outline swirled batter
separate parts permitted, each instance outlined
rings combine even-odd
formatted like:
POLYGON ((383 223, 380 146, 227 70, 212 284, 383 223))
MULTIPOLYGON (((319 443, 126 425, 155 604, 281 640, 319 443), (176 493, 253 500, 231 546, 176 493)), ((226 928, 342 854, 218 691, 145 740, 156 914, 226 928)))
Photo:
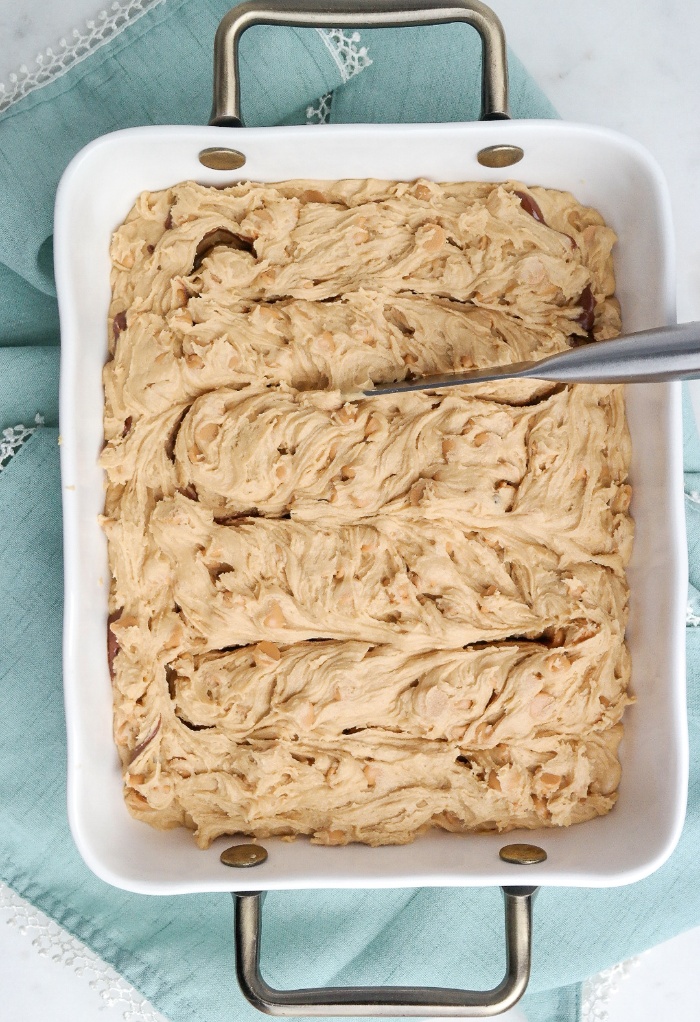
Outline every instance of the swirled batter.
POLYGON ((596 213, 566 193, 519 185, 371 181, 242 183, 221 190, 189 183, 141 197, 112 240, 111 358, 105 369, 105 525, 111 564, 109 651, 115 697, 115 731, 130 812, 158 827, 188 826, 202 848, 221 834, 308 836, 317 843, 407 843, 433 825, 452 831, 567 825, 606 813, 615 802, 620 770, 617 755, 630 671, 624 638, 628 592, 624 573, 631 549, 629 442, 621 387, 506 381, 437 392, 348 400, 347 395, 374 381, 540 358, 576 344, 613 337, 621 331, 611 254, 615 236, 596 213))

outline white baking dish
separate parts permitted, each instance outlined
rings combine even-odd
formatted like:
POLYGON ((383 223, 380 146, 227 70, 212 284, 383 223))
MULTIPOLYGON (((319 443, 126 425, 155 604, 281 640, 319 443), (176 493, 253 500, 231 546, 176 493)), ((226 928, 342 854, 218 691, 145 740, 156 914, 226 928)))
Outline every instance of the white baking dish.
MULTIPOLYGON (((62 179, 56 206, 55 251, 62 335, 61 417, 65 555, 64 671, 69 743, 69 814, 75 840, 91 869, 110 883, 135 891, 167 893, 231 889, 246 882, 218 862, 223 839, 206 853, 196 848, 188 832, 160 833, 130 818, 123 804, 121 776, 111 734, 112 703, 105 644, 109 575, 105 538, 96 520, 103 507, 103 476, 96 463, 102 444, 102 369, 106 358, 111 232, 122 222, 140 191, 159 189, 188 178, 210 185, 240 179, 244 174, 203 169, 197 158, 201 149, 221 143, 222 128, 158 127, 121 131, 93 142, 74 159, 62 179)), ((639 701, 626 711, 619 803, 609 816, 568 829, 537 831, 537 840, 548 852, 548 861, 534 867, 507 866, 497 858, 502 836, 434 834, 399 848, 317 847, 298 840, 255 870, 255 883, 262 888, 526 883, 595 886, 628 883, 653 872, 673 850, 684 818, 687 765, 684 679, 684 612, 687 589, 683 502, 680 384, 638 384, 627 388, 627 408, 633 443, 632 482, 636 536, 629 578, 632 594, 628 635, 633 661, 632 688, 639 701)), ((245 178, 257 179, 366 177, 449 180, 503 180, 514 174, 480 167, 475 156, 482 147, 505 140, 525 150, 516 175, 523 182, 571 190, 581 202, 593 204, 620 236, 615 255, 617 286, 627 332, 674 321, 674 276, 671 222, 665 185, 655 164, 639 145, 610 131, 546 120, 434 125, 343 126, 237 129, 236 144, 246 152, 245 178)))
MULTIPOLYGON (((514 177, 526 183, 571 190, 580 201, 595 206, 620 236, 615 255, 617 286, 626 332, 675 322, 673 244, 669 200, 661 172, 643 147, 611 131, 559 122, 498 120, 477 123, 263 128, 177 127, 136 128, 101 137, 77 154, 62 178, 56 203, 55 264, 60 306, 62 349, 60 406, 65 565, 64 678, 68 737, 68 811, 73 836, 87 865, 108 883, 134 892, 165 894, 249 889, 252 874, 223 867, 218 855, 232 840, 222 837, 207 851, 199 850, 186 830, 159 832, 130 817, 123 803, 121 772, 112 739, 112 696, 106 653, 109 575, 106 542, 97 520, 103 506, 103 475, 96 462, 103 443, 101 372, 106 359, 111 236, 142 190, 157 190, 187 179, 216 185, 242 179, 361 178, 499 181, 514 177), (245 171, 207 170, 198 160, 201 150, 229 144, 245 153, 245 171), (496 143, 520 146, 525 155, 515 168, 490 169, 477 162, 477 152, 496 143)), ((685 809, 688 761, 685 703, 684 622, 687 582, 683 501, 680 384, 628 386, 627 407, 633 446, 631 475, 636 536, 630 572, 631 608, 628 636, 632 657, 632 688, 638 702, 626 711, 619 802, 609 815, 571 828, 483 835, 431 833, 404 847, 326 847, 266 840, 269 859, 253 871, 255 889, 479 885, 614 886, 638 880, 659 867, 671 853, 680 835, 685 809), (536 840, 547 851, 547 862, 526 866, 504 864, 497 854, 504 842, 536 840)))

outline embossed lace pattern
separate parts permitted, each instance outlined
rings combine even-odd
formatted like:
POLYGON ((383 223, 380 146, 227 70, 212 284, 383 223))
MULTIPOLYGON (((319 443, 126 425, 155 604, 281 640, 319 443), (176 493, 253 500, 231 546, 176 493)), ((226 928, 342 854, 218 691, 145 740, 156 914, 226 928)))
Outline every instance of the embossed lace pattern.
POLYGON ((320 35, 339 69, 343 82, 347 81, 372 63, 366 47, 360 45, 361 41, 360 33, 356 31, 349 34, 341 29, 334 28, 330 29, 316 29, 320 35))
POLYGON ((583 984, 581 1014, 581 1022, 607 1022, 609 1015, 608 1006, 612 997, 617 991, 622 981, 630 974, 642 958, 638 956, 634 956, 590 978, 583 984))
POLYGON ((16 927, 20 934, 28 937, 38 954, 66 967, 87 980, 90 986, 107 1006, 121 1008, 124 1022, 163 1022, 162 1017, 154 1011, 148 1002, 108 965, 78 940, 70 935, 45 915, 6 886, 0 883, 0 917, 6 924, 16 927))
POLYGON ((306 109, 306 124, 323 124, 328 123, 331 109, 333 93, 329 92, 319 98, 315 104, 309 105, 306 109))
MULTIPOLYGON (((356 31, 349 34, 340 29, 317 29, 339 69, 343 82, 347 81, 372 63, 366 47, 360 45, 361 39, 360 33, 356 31)), ((324 124, 328 122, 330 116, 333 92, 328 92, 306 108, 306 124, 324 124)))
POLYGON ((689 602, 686 609, 686 625, 690 627, 696 627, 700 626, 700 615, 696 614, 691 603, 689 602))
POLYGON ((164 0, 114 0, 108 10, 103 10, 93 19, 86 22, 83 27, 74 29, 70 37, 61 39, 57 48, 48 47, 43 53, 38 54, 33 67, 21 66, 17 71, 10 74, 7 83, 0 83, 0 113, 36 89, 60 77, 122 31, 128 26, 164 0))
POLYGON ((11 427, 6 428, 0 437, 0 472, 2 472, 12 458, 21 448, 28 439, 38 428, 44 424, 44 418, 40 413, 35 416, 35 425, 31 427, 26 427, 21 424, 11 427))
MULTIPOLYGON (((697 596, 693 595, 687 604, 686 611, 686 626, 691 627, 696 627, 700 626, 700 607, 693 605, 698 603, 697 596)), ((700 492, 693 490, 685 494, 687 500, 697 505, 700 505, 700 492)))

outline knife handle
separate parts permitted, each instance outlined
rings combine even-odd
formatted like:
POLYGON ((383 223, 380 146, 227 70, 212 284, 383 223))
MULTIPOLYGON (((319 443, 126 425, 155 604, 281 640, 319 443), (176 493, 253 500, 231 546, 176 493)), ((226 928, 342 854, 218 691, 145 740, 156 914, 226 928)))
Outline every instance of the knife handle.
POLYGON ((700 322, 691 322, 638 332, 611 340, 596 342, 550 356, 520 375, 563 382, 627 382, 657 382, 692 378, 700 375, 700 322))

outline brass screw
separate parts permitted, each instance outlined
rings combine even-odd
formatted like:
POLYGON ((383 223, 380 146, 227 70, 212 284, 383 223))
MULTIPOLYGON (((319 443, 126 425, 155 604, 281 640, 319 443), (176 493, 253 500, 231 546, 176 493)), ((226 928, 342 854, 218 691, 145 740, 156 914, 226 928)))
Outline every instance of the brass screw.
POLYGON ((199 161, 205 166, 211 169, 220 170, 231 170, 240 168, 245 164, 246 158, 244 154, 239 151, 233 149, 218 147, 203 149, 199 154, 199 161))
POLYGON ((250 867, 258 865, 266 861, 268 857, 267 851, 264 847, 254 844, 242 844, 232 846, 223 851, 220 856, 220 861, 225 865, 233 867, 250 867))
POLYGON ((499 856, 503 861, 515 864, 524 865, 536 864, 544 861, 548 858, 545 850, 538 846, 522 843, 514 843, 502 847, 499 852, 499 856))
POLYGON ((497 144, 485 148, 479 151, 477 155, 477 160, 481 165, 492 168, 501 168, 510 166, 522 160, 524 152, 520 147, 508 144, 497 144))

